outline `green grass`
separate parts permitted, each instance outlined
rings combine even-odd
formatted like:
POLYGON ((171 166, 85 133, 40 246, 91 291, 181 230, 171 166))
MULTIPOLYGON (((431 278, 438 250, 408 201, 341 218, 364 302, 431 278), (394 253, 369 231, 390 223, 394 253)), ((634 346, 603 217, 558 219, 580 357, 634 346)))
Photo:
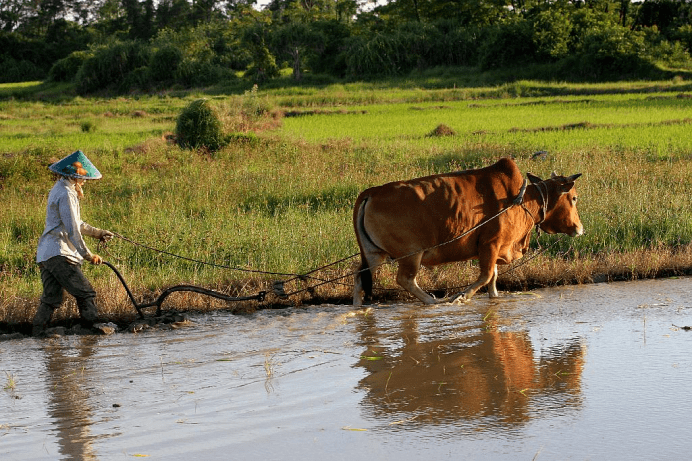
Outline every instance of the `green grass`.
MULTIPOLYGON (((221 113, 226 132, 254 131, 258 142, 237 141, 213 154, 180 149, 161 137, 174 131, 177 115, 191 101, 205 95, 200 92, 109 98, 31 97, 31 85, 0 85, 0 95, 22 93, 25 97, 0 99, 0 223, 0 321, 28 319, 42 290, 34 256, 45 215, 45 200, 53 182, 46 166, 78 148, 84 151, 104 175, 102 180, 86 184, 81 217, 90 224, 109 229, 148 246, 193 259, 236 268, 223 269, 164 255, 116 238, 105 250, 89 240, 90 247, 119 268, 139 297, 181 282, 224 289, 234 294, 251 294, 280 276, 259 275, 234 269, 300 274, 357 252, 351 221, 352 203, 363 188, 389 181, 486 165, 503 156, 514 156, 521 170, 547 177, 554 170, 562 174, 584 173, 578 184, 580 213, 588 234, 577 239, 564 239, 520 278, 541 278, 551 283, 587 280, 595 273, 650 275, 670 268, 673 255, 687 249, 692 239, 692 205, 687 197, 692 185, 692 143, 688 134, 692 107, 680 94, 691 90, 688 82, 678 81, 588 85, 524 82, 490 87, 458 88, 404 81, 393 87, 382 83, 283 88, 224 95, 217 88, 206 95, 221 113), (458 134, 448 137, 426 136, 440 123, 449 126, 458 134), (313 115, 279 118, 276 113, 295 110, 314 111, 313 115), (242 112, 260 106, 272 109, 263 117, 242 112), (546 161, 531 160, 533 152, 548 150, 546 161), (94 128, 82 130, 86 121, 94 128)), ((109 268, 88 266, 84 270, 97 287, 104 312, 117 313, 132 308, 109 268)), ((424 272, 426 289, 467 284, 469 272, 454 265, 447 271, 424 272)), ((330 269, 325 278, 349 273, 352 259, 330 269)), ((337 284, 325 293, 347 300, 351 288, 337 284)), ((206 301, 175 298, 171 304, 202 308, 206 301)), ((544 247, 557 237, 540 237, 544 247)), ((394 287, 391 276, 384 277, 385 286, 394 287)), ((304 286, 297 281, 285 291, 304 286)))

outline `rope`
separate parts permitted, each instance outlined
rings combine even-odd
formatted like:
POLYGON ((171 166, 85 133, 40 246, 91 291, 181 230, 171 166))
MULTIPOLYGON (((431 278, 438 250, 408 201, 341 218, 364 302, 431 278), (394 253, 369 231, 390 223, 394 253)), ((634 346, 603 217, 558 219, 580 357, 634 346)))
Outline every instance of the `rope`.
MULTIPOLYGON (((410 257, 419 253, 431 250, 454 242, 464 237, 510 210, 514 206, 520 206, 531 215, 523 204, 523 198, 529 182, 525 179, 523 184, 517 196, 510 205, 496 213, 496 214, 474 226, 470 229, 455 237, 447 241, 421 250, 415 251, 403 256, 386 261, 372 267, 365 268, 327 281, 322 281, 322 283, 288 293, 280 292, 281 296, 291 296, 305 291, 312 290, 317 287, 348 277, 351 277, 360 272, 371 270, 386 264, 391 264, 400 260, 410 257)), ((338 262, 357 256, 358 253, 343 259, 338 262)))
MULTIPOLYGON (((508 269, 498 274, 498 277, 506 275, 516 270, 520 267, 528 263, 548 250, 557 244, 564 239, 565 235, 562 234, 553 242, 549 245, 534 252, 529 256, 525 258, 521 258, 518 262, 511 264, 508 269)), ((448 287, 447 290, 454 290, 454 291, 466 288, 472 284, 468 284, 463 286, 457 287, 448 287)), ((540 238, 540 233, 537 232, 537 233, 540 238)))
POLYGON ((169 251, 162 250, 137 242, 117 233, 113 232, 114 236, 137 246, 156 252, 180 259, 213 267, 239 271, 252 273, 256 273, 269 275, 290 276, 300 277, 299 275, 290 273, 271 272, 258 270, 240 268, 238 267, 214 263, 209 262, 183 256, 168 252, 169 251))
MULTIPOLYGON (((176 254, 147 245, 133 240, 120 234, 113 232, 113 235, 118 238, 134 245, 140 247, 162 254, 188 261, 213 267, 258 274, 284 276, 291 276, 288 280, 274 282, 274 290, 277 295, 284 296, 290 296, 307 290, 311 290, 318 286, 333 282, 346 277, 340 277, 336 279, 327 280, 316 277, 312 277, 309 275, 329 267, 353 258, 361 253, 356 253, 333 262, 314 269, 304 274, 284 273, 241 268, 233 266, 220 264, 196 259, 176 254), (297 280, 306 281, 312 279, 322 283, 287 294, 283 292, 283 284, 297 280)), ((101 241, 98 245, 102 245, 101 241)))
MULTIPOLYGON (((361 253, 355 253, 328 264, 316 268, 304 274, 299 274, 275 272, 241 268, 239 267, 209 262, 183 256, 153 247, 133 240, 120 234, 113 232, 114 236, 137 246, 156 252, 188 261, 213 267, 244 272, 269 275, 286 276, 291 277, 286 280, 274 281, 273 288, 276 295, 283 297, 289 297, 305 291, 311 291, 318 287, 329 283, 333 283, 348 277, 352 277, 357 273, 373 269, 385 264, 390 264, 425 251, 429 251, 449 244, 461 239, 510 210, 514 206, 521 206, 534 220, 532 215, 522 202, 528 183, 526 179, 518 195, 511 204, 490 217, 457 236, 445 242, 383 262, 373 267, 366 268, 330 279, 323 279, 309 275, 353 258, 361 253), (284 292, 283 285, 296 280, 307 281, 309 278, 319 283, 287 293, 284 292)), ((520 263, 500 274, 504 275, 527 263, 560 241, 563 236, 555 242, 520 263)), ((538 188, 543 200, 543 210, 545 215, 546 200, 542 191, 538 188)))

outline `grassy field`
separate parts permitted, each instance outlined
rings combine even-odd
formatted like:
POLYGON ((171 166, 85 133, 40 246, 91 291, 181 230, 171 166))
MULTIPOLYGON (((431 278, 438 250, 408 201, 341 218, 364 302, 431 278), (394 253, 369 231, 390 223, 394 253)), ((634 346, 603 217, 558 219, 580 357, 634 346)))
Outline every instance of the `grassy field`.
MULTIPOLYGON (((686 273, 692 266, 692 205, 687 195, 692 183, 691 84, 684 80, 591 85, 567 85, 525 81, 498 86, 455 88, 428 76, 420 81, 282 88, 224 95, 222 89, 94 99, 65 96, 64 88, 46 88, 43 84, 0 85, 0 260, 0 322, 24 322, 32 317, 42 288, 33 254, 44 224, 46 196, 54 181, 46 166, 77 149, 82 149, 104 174, 103 180, 88 183, 81 209, 84 221, 111 230, 143 245, 116 239, 105 248, 90 247, 119 268, 139 299, 150 299, 172 284, 189 283, 214 288, 233 295, 255 294, 278 279, 289 279, 358 252, 350 221, 352 204, 362 188, 394 180, 487 165, 504 156, 514 156, 522 171, 542 175, 579 173, 580 213, 588 234, 576 239, 542 236, 532 244, 549 250, 501 277, 500 286, 510 289, 613 278, 634 278, 686 273), (221 116, 226 132, 256 132, 258 142, 240 140, 213 154, 179 149, 170 139, 178 114, 189 102, 206 96, 221 116), (430 136, 442 123, 454 131, 454 136, 430 136), (178 259, 150 248, 197 260, 178 259), (538 151, 548 152, 542 160, 532 158, 538 151), (264 274, 245 270, 281 273, 264 274)), ((135 313, 125 293, 109 268, 86 265, 85 272, 99 291, 99 305, 106 318, 135 313)), ((467 285, 476 276, 473 263, 460 263, 422 272, 421 285, 437 292, 467 285)), ((349 302, 351 277, 281 300, 270 295, 269 303, 349 302)), ((175 294, 165 305, 181 309, 233 309, 239 307, 194 294, 175 294)), ((351 273, 357 260, 349 259, 315 275, 325 280, 351 273)), ((392 267, 384 267, 380 288, 396 288, 392 267)), ((285 291, 301 290, 318 282, 291 281, 285 291)), ((57 315, 68 318, 77 314, 71 302, 57 315)), ((401 296, 399 291, 379 291, 384 299, 401 296)))

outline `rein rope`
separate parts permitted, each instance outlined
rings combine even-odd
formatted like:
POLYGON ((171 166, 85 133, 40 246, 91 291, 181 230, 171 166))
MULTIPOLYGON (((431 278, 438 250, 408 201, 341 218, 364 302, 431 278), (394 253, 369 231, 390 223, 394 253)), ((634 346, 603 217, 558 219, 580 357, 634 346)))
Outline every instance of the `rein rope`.
MULTIPOLYGON (((135 241, 118 233, 113 232, 114 236, 133 245, 162 254, 195 263, 223 269, 266 275, 285 276, 290 278, 274 281, 272 287, 275 294, 280 297, 289 297, 305 291, 311 292, 316 288, 323 285, 336 282, 348 277, 353 277, 359 272, 374 269, 385 264, 390 264, 425 251, 433 250, 461 239, 505 213, 515 206, 521 206, 532 219, 540 236, 540 230, 539 225, 544 221, 547 211, 547 186, 542 181, 535 184, 543 202, 541 208, 543 215, 537 224, 535 218, 525 205, 523 200, 529 181, 525 179, 517 197, 505 208, 459 235, 445 242, 392 259, 383 262, 375 266, 348 273, 331 279, 326 279, 310 275, 358 256, 359 252, 322 266, 316 268, 303 274, 285 273, 242 268, 240 267, 210 262, 179 255, 135 241), (284 290, 284 284, 297 280, 305 282, 311 279, 319 283, 287 293, 284 290), (541 189, 541 185, 546 188, 545 195, 541 189)), ((501 275, 506 274, 527 263, 561 241, 564 236, 561 236, 558 240, 530 257, 504 271, 501 275)), ((124 285, 124 280, 111 264, 106 264, 114 270, 124 285)), ((138 306, 128 289, 129 295, 136 307, 138 306)), ((262 300, 265 295, 262 291, 262 300)))

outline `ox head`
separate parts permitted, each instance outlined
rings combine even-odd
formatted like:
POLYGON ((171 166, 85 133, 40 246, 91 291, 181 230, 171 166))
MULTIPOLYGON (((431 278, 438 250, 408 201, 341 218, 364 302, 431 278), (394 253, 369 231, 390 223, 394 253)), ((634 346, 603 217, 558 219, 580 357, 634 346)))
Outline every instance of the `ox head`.
POLYGON ((549 234, 562 233, 575 237, 583 234, 584 230, 577 211, 577 195, 574 181, 582 175, 578 174, 567 177, 552 174, 550 179, 543 180, 537 176, 527 172, 527 176, 532 184, 536 185, 543 201, 542 208, 543 218, 539 225, 540 229, 549 234))

